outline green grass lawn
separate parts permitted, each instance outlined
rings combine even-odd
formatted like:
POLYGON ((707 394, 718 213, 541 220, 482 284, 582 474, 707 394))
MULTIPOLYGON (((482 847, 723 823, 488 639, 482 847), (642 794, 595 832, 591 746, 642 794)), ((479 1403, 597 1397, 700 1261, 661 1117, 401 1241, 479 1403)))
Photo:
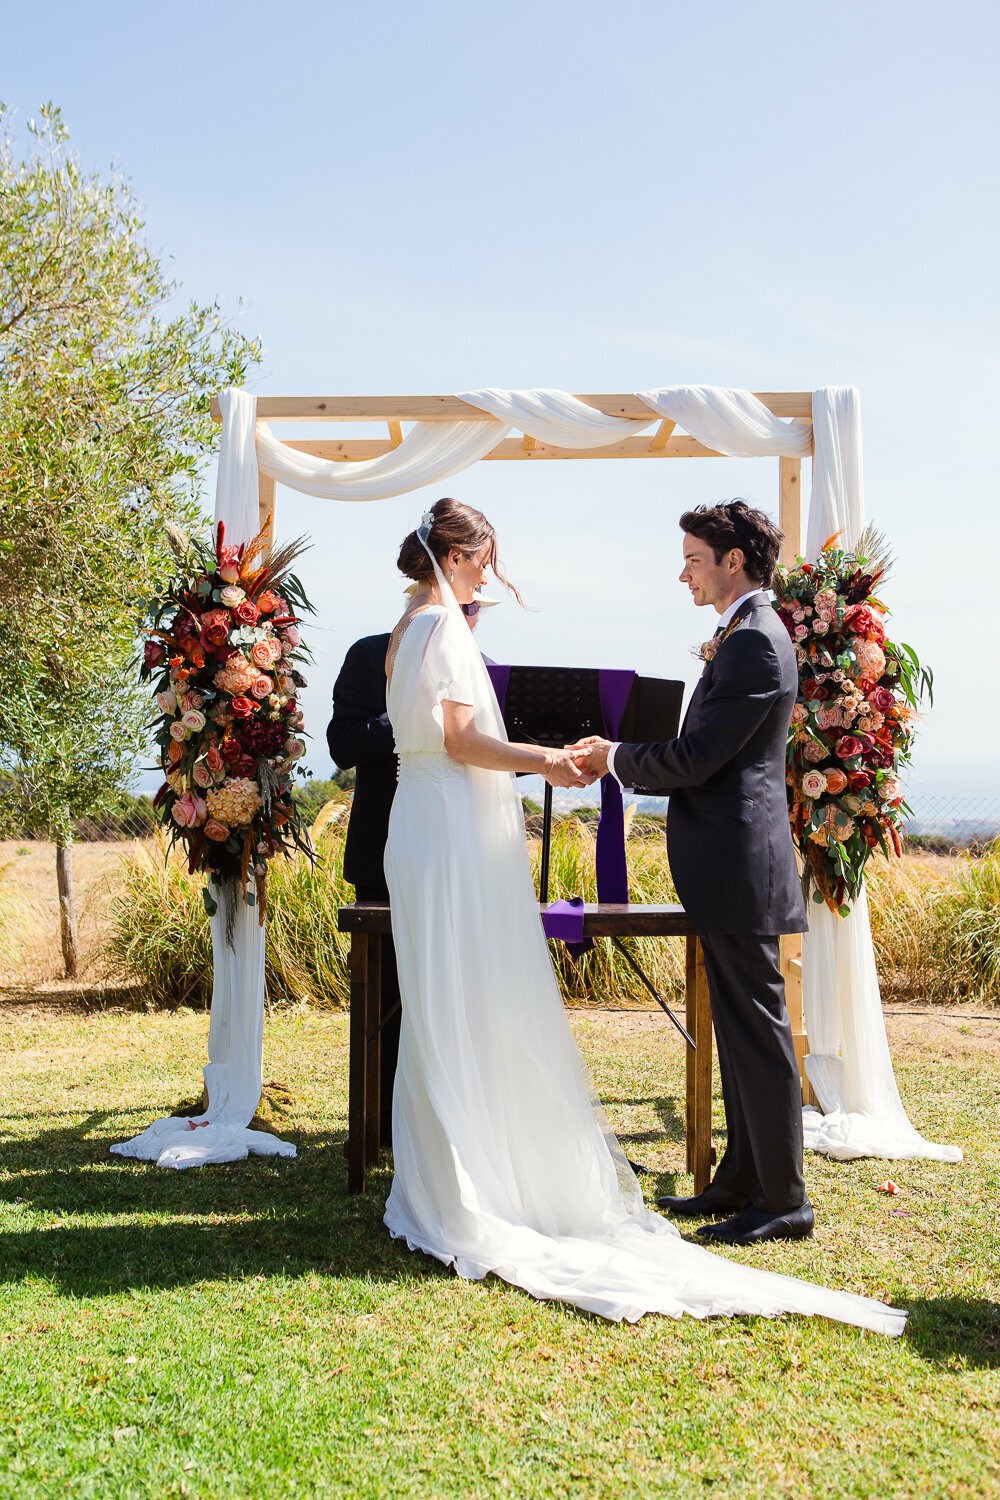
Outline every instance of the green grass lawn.
MULTIPOLYGON (((730 1252, 756 1264, 910 1306, 909 1333, 897 1342, 817 1320, 644 1321, 615 1327, 560 1306, 537 1304, 493 1279, 473 1286, 391 1241, 380 1220, 390 1169, 375 1172, 365 1198, 348 1198, 341 1146, 346 1124, 347 1018, 320 1012, 281 1013, 267 1025, 265 1076, 289 1087, 268 1092, 273 1120, 300 1148, 296 1161, 257 1160, 177 1174, 108 1156, 108 1147, 194 1091, 203 1057, 207 1017, 189 1014, 76 1013, 19 1005, 0 1012, 0 1273, 0 1495, 264 1497, 307 1496, 946 1496, 1000 1494, 1000 1316, 997 1311, 1000 1056, 968 1027, 891 1028, 901 1090, 920 1129, 964 1147, 964 1164, 806 1161, 818 1232, 811 1242, 730 1252), (891 1199, 874 1190, 889 1171, 904 1191, 891 1199)), ((656 1018, 577 1010, 572 1023, 629 1154, 649 1163, 648 1195, 683 1187, 681 1044, 656 1018)))

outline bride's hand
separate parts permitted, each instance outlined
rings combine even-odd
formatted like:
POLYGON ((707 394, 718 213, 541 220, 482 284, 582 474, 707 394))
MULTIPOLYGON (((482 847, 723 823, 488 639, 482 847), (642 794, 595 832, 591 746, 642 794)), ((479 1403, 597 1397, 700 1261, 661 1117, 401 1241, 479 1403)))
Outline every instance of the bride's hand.
POLYGON ((546 781, 554 787, 587 787, 593 783, 594 778, 581 771, 574 760, 571 752, 567 750, 552 750, 547 753, 547 765, 543 774, 546 781))

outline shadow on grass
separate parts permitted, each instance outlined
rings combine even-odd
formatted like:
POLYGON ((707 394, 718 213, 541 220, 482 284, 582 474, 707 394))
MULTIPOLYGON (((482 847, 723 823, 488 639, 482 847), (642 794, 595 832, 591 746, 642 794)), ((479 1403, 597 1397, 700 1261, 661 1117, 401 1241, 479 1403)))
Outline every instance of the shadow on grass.
POLYGON ((166 1288, 207 1280, 302 1276, 311 1273, 386 1281, 414 1277, 449 1277, 451 1272, 391 1240, 381 1221, 392 1176, 388 1158, 368 1174, 368 1191, 362 1196, 348 1195, 342 1131, 308 1135, 287 1131, 302 1153, 294 1159, 251 1157, 243 1161, 178 1172, 108 1155, 110 1143, 121 1138, 119 1111, 114 1135, 80 1137, 104 1125, 106 1115, 91 1115, 73 1127, 48 1131, 33 1140, 0 1145, 1 1200, 13 1206, 27 1209, 54 1222, 9 1229, 0 1239, 0 1281, 40 1280, 70 1297, 100 1297, 138 1288, 166 1288))
POLYGON ((992 1300, 960 1296, 944 1297, 933 1299, 913 1299, 908 1302, 910 1312, 906 1333, 907 1342, 926 1361, 954 1368, 956 1363, 972 1368, 991 1369, 1000 1367, 1000 1304, 992 1300))
POLYGON ((98 984, 68 986, 50 990, 12 986, 0 986, 0 1012, 5 1010, 13 1015, 39 1013, 50 1015, 79 1015, 112 1012, 126 1012, 149 1013, 155 1010, 177 1009, 186 1002, 182 996, 172 1002, 159 1005, 152 1003, 147 992, 137 984, 118 986, 98 984))
POLYGON ((685 1120, 678 1108, 678 1102, 674 1095, 665 1096, 626 1097, 613 1094, 601 1094, 603 1106, 644 1107, 654 1111, 660 1123, 660 1129, 628 1133, 624 1132, 618 1134, 619 1141, 624 1145, 634 1143, 648 1143, 665 1139, 673 1143, 684 1143, 686 1136, 685 1120))

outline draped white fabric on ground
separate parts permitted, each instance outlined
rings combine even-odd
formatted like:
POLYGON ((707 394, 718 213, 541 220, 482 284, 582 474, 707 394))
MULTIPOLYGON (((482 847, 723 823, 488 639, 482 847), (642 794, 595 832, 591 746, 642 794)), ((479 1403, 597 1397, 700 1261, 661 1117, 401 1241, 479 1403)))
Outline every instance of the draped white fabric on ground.
MULTIPOLYGON (((155 1121, 139 1137, 111 1146, 112 1152, 177 1169, 242 1159, 249 1154, 295 1156, 296 1146, 267 1133, 248 1129, 261 1096, 264 995, 265 928, 259 924, 257 909, 246 906, 238 894, 232 947, 226 941, 225 901, 219 888, 211 887, 219 909, 210 921, 213 952, 213 988, 208 1044, 209 1061, 203 1072, 209 1109, 193 1118, 169 1117, 155 1121)), ((224 522, 226 544, 247 544, 259 530, 257 465, 254 456, 255 398, 240 390, 228 390, 222 396, 223 432, 219 463, 215 520, 224 522)))

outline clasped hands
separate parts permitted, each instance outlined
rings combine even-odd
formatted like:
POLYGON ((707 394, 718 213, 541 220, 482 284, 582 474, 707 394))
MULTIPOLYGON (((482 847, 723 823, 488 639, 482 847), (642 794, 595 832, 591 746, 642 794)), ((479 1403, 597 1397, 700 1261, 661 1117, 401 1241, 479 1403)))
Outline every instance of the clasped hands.
POLYGON ((608 773, 608 754, 612 743, 598 736, 588 736, 560 750, 549 751, 549 764, 543 778, 554 787, 588 787, 608 773))

